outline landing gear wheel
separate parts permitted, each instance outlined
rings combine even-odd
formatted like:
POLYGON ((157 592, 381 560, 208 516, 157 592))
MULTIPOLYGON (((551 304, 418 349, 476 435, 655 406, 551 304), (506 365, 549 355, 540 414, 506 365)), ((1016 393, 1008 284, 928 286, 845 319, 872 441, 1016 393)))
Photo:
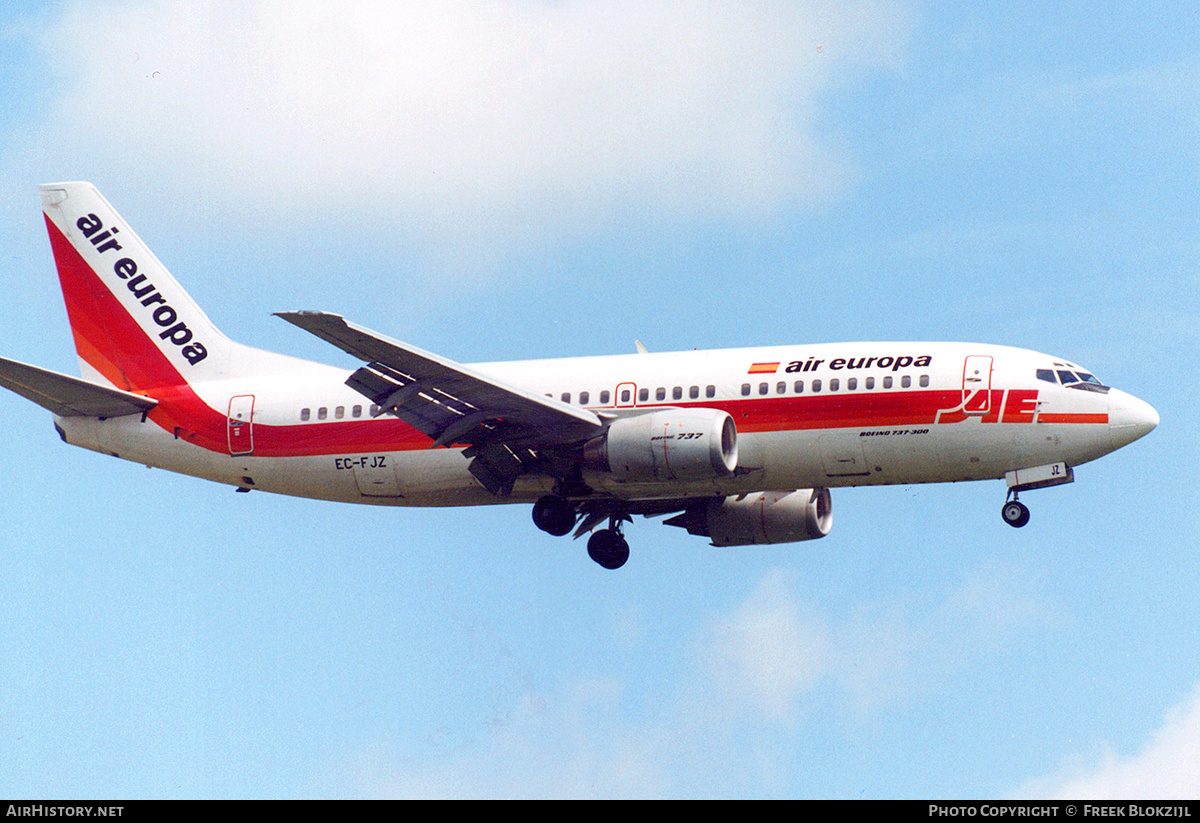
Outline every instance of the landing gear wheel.
POLYGON ((606 529, 592 534, 588 541, 588 553, 591 559, 603 567, 611 570, 619 568, 624 565, 629 556, 629 549, 628 544, 623 535, 613 529, 606 529))
POLYGON ((1015 499, 1006 502, 1002 509, 1002 517, 1006 523, 1013 527, 1018 528, 1025 526, 1029 521, 1030 517, 1030 511, 1024 504, 1015 499))
POLYGON ((575 508, 567 499, 561 496, 552 494, 541 497, 534 505, 532 512, 533 519, 538 528, 555 536, 564 536, 574 527, 577 517, 575 508))

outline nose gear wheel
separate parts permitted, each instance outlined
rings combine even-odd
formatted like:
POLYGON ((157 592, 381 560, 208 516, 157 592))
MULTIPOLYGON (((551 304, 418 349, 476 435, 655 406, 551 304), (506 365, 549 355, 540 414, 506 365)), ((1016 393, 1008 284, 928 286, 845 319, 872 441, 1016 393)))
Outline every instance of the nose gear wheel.
POLYGON ((1030 514, 1029 508, 1019 501, 1014 493, 1011 499, 1007 500, 1002 509, 1002 517, 1004 521, 1015 528, 1019 528, 1024 526, 1029 522, 1030 514))

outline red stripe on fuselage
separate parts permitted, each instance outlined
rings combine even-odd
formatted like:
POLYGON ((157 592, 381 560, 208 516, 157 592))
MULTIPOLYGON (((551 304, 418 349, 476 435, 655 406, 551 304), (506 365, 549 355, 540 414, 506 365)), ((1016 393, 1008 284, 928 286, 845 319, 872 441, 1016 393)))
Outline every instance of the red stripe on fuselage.
MULTIPOLYGON (((78 355, 118 388, 137 392, 160 401, 149 414, 149 420, 180 439, 215 453, 228 454, 227 416, 206 404, 53 222, 46 220, 78 355)), ((845 428, 861 428, 934 424, 940 411, 962 406, 961 389, 748 398, 676 406, 724 409, 732 415, 740 433, 845 428)), ((428 449, 431 439, 399 419, 383 417, 377 419, 276 425, 254 423, 255 457, 311 456, 428 449)), ((1042 414, 1039 420, 1046 423, 1106 423, 1107 415, 1071 414, 1042 414)))
POLYGON ((1040 413, 1038 417, 1038 423, 1061 424, 1108 424, 1110 416, 1106 413, 1040 413))
MULTIPOLYGON (((757 398, 655 407, 643 406, 647 411, 657 408, 686 407, 723 409, 732 415, 740 433, 753 433, 851 428, 878 428, 935 424, 939 411, 961 404, 961 389, 956 389, 830 395, 822 396, 757 398)), ((286 456, 339 454, 372 451, 400 451, 428 449, 431 439, 394 418, 381 419, 375 421, 323 422, 285 426, 255 426, 255 454, 262 456, 286 456)), ((1041 415, 1042 423, 1107 423, 1107 415, 1041 415)), ((998 413, 987 422, 1005 425, 998 413)), ((1030 424, 1029 420, 1021 419, 1008 425, 1030 424)), ((224 451, 223 439, 214 450, 224 451)))

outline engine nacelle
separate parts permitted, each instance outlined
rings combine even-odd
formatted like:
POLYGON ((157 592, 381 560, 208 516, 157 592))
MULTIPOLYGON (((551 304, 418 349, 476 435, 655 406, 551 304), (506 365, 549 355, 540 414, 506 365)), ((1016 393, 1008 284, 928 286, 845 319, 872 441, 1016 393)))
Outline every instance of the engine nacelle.
POLYGON ((725 546, 784 543, 820 538, 828 534, 832 525, 831 495, 827 488, 759 492, 709 501, 665 522, 686 528, 691 534, 711 537, 713 546, 725 546))
POLYGON ((727 412, 713 409, 670 409, 636 416, 619 418, 611 423, 605 434, 587 443, 584 450, 584 466, 591 469, 608 472, 619 482, 673 481, 698 481, 730 476, 737 469, 737 432, 733 419, 727 412))

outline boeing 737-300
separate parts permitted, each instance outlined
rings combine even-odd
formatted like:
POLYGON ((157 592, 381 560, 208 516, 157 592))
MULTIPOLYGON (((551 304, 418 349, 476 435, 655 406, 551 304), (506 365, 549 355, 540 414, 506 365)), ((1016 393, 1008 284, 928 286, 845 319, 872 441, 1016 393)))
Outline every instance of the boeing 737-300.
POLYGON ((249 347, 225 338, 92 184, 75 182, 40 186, 45 220, 83 376, 78 378, 9 360, 0 360, 0 384, 52 411, 58 433, 69 444, 236 487, 345 502, 403 506, 452 506, 530 503, 535 526, 553 535, 588 535, 589 556, 608 569, 622 566, 630 554, 622 526, 634 515, 671 515, 665 522, 723 546, 782 543, 825 537, 831 529, 831 487, 1005 479, 1008 489, 1001 515, 1012 527, 1025 526, 1030 515, 1019 493, 1073 481, 1074 469, 1147 435, 1160 419, 1153 407, 1061 357, 995 344, 914 342, 842 343, 463 364, 391 339, 326 312, 295 311, 277 315, 362 362, 352 371, 249 347))

